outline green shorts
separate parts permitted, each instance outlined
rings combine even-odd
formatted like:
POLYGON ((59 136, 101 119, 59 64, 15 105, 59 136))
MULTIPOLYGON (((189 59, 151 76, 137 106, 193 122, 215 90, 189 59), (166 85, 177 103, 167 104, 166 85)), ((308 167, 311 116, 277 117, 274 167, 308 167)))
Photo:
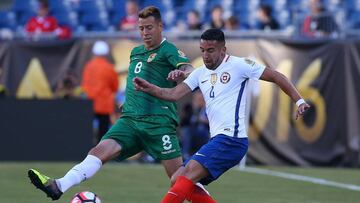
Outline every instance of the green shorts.
POLYGON ((181 156, 181 152, 176 132, 176 122, 165 116, 134 117, 126 116, 122 116, 117 121, 102 138, 102 140, 107 139, 113 139, 121 145, 122 149, 118 160, 123 160, 136 154, 144 150, 156 160, 166 160, 176 158, 181 156))

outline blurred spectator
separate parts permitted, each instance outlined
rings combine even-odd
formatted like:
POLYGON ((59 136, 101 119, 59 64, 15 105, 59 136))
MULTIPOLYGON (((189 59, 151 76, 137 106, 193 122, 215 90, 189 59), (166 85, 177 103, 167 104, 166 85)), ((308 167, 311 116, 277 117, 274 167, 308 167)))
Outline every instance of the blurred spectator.
POLYGON ((57 29, 55 33, 56 33, 57 37, 60 39, 70 39, 72 36, 72 32, 70 28, 70 27, 64 25, 60 25, 57 29))
POLYGON ((121 18, 120 26, 120 30, 127 31, 135 31, 137 30, 138 20, 138 3, 134 0, 127 0, 126 3, 126 15, 122 20, 121 18))
POLYGON ((181 146, 183 157, 185 160, 189 158, 192 154, 193 150, 192 143, 192 135, 191 124, 191 120, 193 113, 193 109, 191 104, 189 103, 188 103, 184 105, 180 114, 180 138, 181 146))
POLYGON ((266 5, 261 5, 258 9, 256 15, 257 13, 257 21, 258 19, 257 25, 257 29, 266 30, 278 30, 279 28, 279 23, 273 18, 272 13, 272 9, 270 6, 266 5))
POLYGON ((55 31, 58 29, 58 23, 55 17, 49 15, 49 11, 48 4, 45 2, 41 2, 39 5, 38 11, 37 12, 37 16, 33 17, 31 17, 25 26, 25 29, 29 37, 42 37, 41 35, 49 37, 53 36, 54 38, 56 35, 55 31))
POLYGON ((180 124, 181 128, 180 133, 180 139, 182 146, 182 148, 184 159, 188 158, 204 144, 209 140, 209 129, 205 106, 205 102, 202 95, 200 91, 196 91, 193 96, 191 104, 185 104, 180 115, 180 124))
POLYGON ((0 98, 5 98, 6 96, 6 90, 5 86, 0 84, 0 98))
POLYGON ((56 89, 55 95, 57 98, 68 99, 75 98, 81 95, 80 94, 78 91, 76 86, 77 82, 77 78, 75 74, 71 72, 68 72, 64 79, 59 82, 56 89))
POLYGON ((214 28, 223 29, 225 25, 225 23, 223 19, 223 8, 219 5, 214 7, 213 7, 211 11, 211 17, 210 24, 210 28, 214 28))
POLYGON ((225 29, 228 30, 239 30, 240 26, 239 28, 239 22, 236 16, 230 16, 225 22, 225 29))
POLYGON ((201 20, 200 19, 200 15, 198 11, 196 10, 190 10, 187 14, 187 29, 190 30, 201 30, 202 28, 201 20))
POLYGON ((109 46, 106 42, 102 41, 96 41, 92 49, 94 56, 85 66, 83 72, 83 77, 82 86, 83 90, 89 99, 93 100, 93 104, 95 115, 95 117, 99 124, 96 140, 98 143, 102 137, 107 131, 110 125, 110 115, 113 114, 115 105, 115 95, 117 91, 118 87, 118 78, 117 74, 114 69, 114 65, 109 62, 106 57, 109 52, 109 46))
POLYGON ((208 119, 206 113, 206 108, 204 99, 201 92, 199 91, 198 91, 193 94, 192 105, 193 110, 193 114, 191 118, 192 134, 193 152, 197 151, 203 145, 208 142, 210 136, 209 133, 209 124, 208 119))
POLYGON ((302 34, 308 37, 324 37, 328 36, 332 37, 336 37, 338 29, 338 26, 335 21, 333 17, 330 13, 326 11, 323 4, 321 0, 309 0, 310 11, 311 11, 310 15, 306 17, 304 21, 303 20, 302 30, 302 34))

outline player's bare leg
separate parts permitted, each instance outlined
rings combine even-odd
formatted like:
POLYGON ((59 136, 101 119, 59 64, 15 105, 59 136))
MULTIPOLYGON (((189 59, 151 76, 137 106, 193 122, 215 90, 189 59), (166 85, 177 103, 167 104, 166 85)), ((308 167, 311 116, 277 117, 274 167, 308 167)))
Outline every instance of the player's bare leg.
POLYGON ((33 169, 29 170, 28 174, 31 181, 35 186, 43 191, 50 197, 54 200, 59 199, 62 194, 66 191, 73 186, 78 184, 90 178, 100 169, 103 164, 119 155, 121 150, 121 146, 114 140, 110 139, 105 139, 107 140, 102 140, 99 144, 90 150, 86 158, 80 163, 76 165, 66 173, 64 177, 55 180, 48 177, 33 169))
POLYGON ((119 143, 112 139, 106 139, 99 142, 98 145, 91 149, 88 154, 91 155, 95 156, 101 160, 103 164, 116 157, 120 155, 121 149, 121 147, 119 143))
POLYGON ((176 158, 175 158, 167 160, 162 160, 161 162, 164 167, 167 174, 170 179, 173 175, 182 165, 183 164, 182 157, 178 157, 176 158))

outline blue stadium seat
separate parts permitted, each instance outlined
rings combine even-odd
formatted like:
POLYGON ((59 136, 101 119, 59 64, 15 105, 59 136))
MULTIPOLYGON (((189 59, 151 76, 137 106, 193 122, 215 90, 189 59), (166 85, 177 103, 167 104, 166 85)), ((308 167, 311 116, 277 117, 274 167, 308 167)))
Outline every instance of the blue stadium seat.
POLYGON ((234 2, 234 11, 238 12, 245 11, 255 11, 256 9, 260 4, 261 3, 260 0, 254 0, 250 1, 246 0, 237 0, 235 1, 234 2))
POLYGON ((80 1, 78 9, 79 19, 80 24, 85 27, 86 30, 91 31, 104 31, 109 29, 110 23, 109 25, 108 11, 105 2, 101 0, 83 0, 81 1, 80 1))
POLYGON ((106 12, 101 12, 99 13, 89 13, 83 14, 80 18, 80 24, 84 26, 86 30, 91 31, 104 31, 108 30, 110 25, 109 24, 106 12))
POLYGON ((37 0, 14 0, 12 7, 12 11, 14 12, 16 19, 17 24, 20 26, 22 26, 26 24, 31 17, 36 15, 36 12, 39 5, 37 0))
POLYGON ((121 0, 110 0, 107 2, 107 6, 109 15, 109 23, 112 25, 116 27, 118 26, 121 19, 125 17, 126 13, 125 5, 125 1, 121 0))
POLYGON ((151 0, 144 0, 141 5, 142 7, 153 6, 157 7, 158 8, 163 12, 165 12, 166 7, 165 6, 162 0, 155 0, 157 1, 151 0))
POLYGON ((292 23, 291 13, 290 11, 285 9, 286 10, 278 11, 273 13, 274 17, 278 22, 280 26, 280 29, 284 29, 292 23))
POLYGON ((88 12, 97 12, 100 8, 99 9, 97 2, 98 4, 98 1, 88 0, 83 0, 79 2, 78 12, 79 11, 80 12, 90 13, 88 12))
POLYGON ((222 0, 212 0, 208 2, 207 1, 206 8, 208 10, 212 10, 212 8, 214 8, 216 6, 222 6, 222 0))
POLYGON ((64 25, 69 27, 73 30, 77 30, 78 28, 78 17, 76 12, 72 11, 70 12, 55 12, 53 13, 54 17, 58 20, 59 25, 64 26, 64 25))
POLYGON ((16 12, 22 12, 29 13, 36 12, 38 5, 39 5, 37 0, 14 0, 12 7, 12 10, 16 12))
POLYGON ((173 4, 174 8, 179 8, 183 7, 184 1, 182 0, 173 0, 173 4))
POLYGON ((17 27, 16 18, 15 13, 11 11, 0 11, 0 28, 7 28, 12 30, 15 31, 17 27))
POLYGON ((17 24, 21 26, 27 25, 25 24, 28 22, 30 18, 36 16, 36 13, 32 12, 20 12, 22 13, 18 13, 16 14, 17 20, 17 24))
POLYGON ((360 28, 360 12, 358 11, 351 11, 348 18, 349 27, 351 28, 358 29, 360 28))
POLYGON ((49 0, 49 4, 50 12, 54 12, 58 13, 63 12, 68 12, 66 13, 77 10, 76 6, 69 1, 65 0, 49 0))
POLYGON ((185 0, 182 7, 178 12, 183 16, 186 18, 187 12, 193 9, 197 10, 199 12, 201 20, 204 21, 204 19, 206 16, 206 6, 207 0, 194 1, 192 0, 185 0))
POLYGON ((165 29, 170 29, 171 27, 174 23, 175 12, 174 9, 173 2, 168 0, 144 0, 141 5, 142 7, 153 6, 154 6, 160 9, 162 15, 162 19, 165 25, 165 29))
POLYGON ((288 10, 289 4, 287 0, 273 0, 272 4, 271 5, 274 11, 279 11, 288 10))

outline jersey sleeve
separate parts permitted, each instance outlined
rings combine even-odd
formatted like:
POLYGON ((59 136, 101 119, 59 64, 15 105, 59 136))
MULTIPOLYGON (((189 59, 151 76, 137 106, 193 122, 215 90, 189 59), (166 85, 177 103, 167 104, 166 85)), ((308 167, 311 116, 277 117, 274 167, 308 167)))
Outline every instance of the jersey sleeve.
POLYGON ((254 79, 258 80, 261 76, 265 69, 265 66, 254 61, 250 59, 246 58, 244 58, 244 63, 243 68, 244 72, 244 77, 252 79, 254 79))
POLYGON ((170 44, 167 49, 166 52, 166 56, 170 64, 177 68, 181 65, 184 64, 189 64, 190 62, 186 55, 174 45, 170 44))
POLYGON ((199 86, 199 79, 201 68, 198 68, 194 70, 183 82, 193 91, 199 86))

